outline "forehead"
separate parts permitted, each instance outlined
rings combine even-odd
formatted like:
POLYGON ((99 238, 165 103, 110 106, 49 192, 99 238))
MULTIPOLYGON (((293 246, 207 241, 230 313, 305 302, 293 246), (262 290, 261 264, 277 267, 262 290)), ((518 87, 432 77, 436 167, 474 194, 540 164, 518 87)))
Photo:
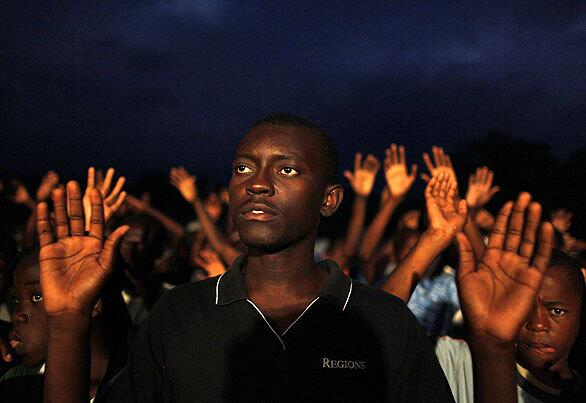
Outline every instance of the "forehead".
POLYGON ((34 259, 25 259, 16 266, 14 273, 14 282, 15 286, 23 286, 28 283, 39 282, 39 271, 38 262, 34 259))
POLYGON ((258 156, 258 157, 275 155, 290 156, 308 162, 316 162, 320 159, 319 152, 319 146, 315 136, 310 129, 299 127, 291 127, 266 124, 262 124, 251 129, 240 142, 236 154, 236 158, 243 155, 258 156))
POLYGON ((555 267, 548 269, 541 286, 539 293, 540 298, 544 300, 562 300, 571 303, 580 304, 581 299, 574 290, 574 286, 568 274, 565 273, 563 269, 555 267))

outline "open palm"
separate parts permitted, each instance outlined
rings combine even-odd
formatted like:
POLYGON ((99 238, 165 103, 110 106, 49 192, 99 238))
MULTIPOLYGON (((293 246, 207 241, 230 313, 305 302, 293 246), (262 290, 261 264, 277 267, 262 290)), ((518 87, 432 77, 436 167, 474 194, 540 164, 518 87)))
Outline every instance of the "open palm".
POLYGON ((458 273, 458 284, 462 308, 466 321, 473 332, 481 333, 499 342, 507 343, 512 342, 529 312, 535 296, 540 286, 551 254, 553 235, 553 229, 548 222, 541 225, 541 234, 538 248, 535 253, 536 234, 540 226, 541 206, 537 203, 530 203, 532 197, 527 193, 520 193, 516 203, 509 202, 504 205, 493 228, 485 255, 477 266, 473 258, 471 246, 464 234, 458 234, 458 242, 460 254, 460 269, 458 273))
POLYGON ((119 227, 104 243, 104 221, 102 200, 99 190, 94 189, 90 192, 91 206, 91 215, 89 235, 85 235, 84 213, 79 185, 75 182, 68 182, 66 199, 64 190, 60 188, 54 190, 52 196, 55 212, 57 241, 55 242, 49 219, 48 205, 40 202, 37 212, 37 226, 40 244, 39 262, 40 266, 40 280, 45 309, 48 315, 91 310, 104 283, 112 270, 115 251, 129 227, 119 227))
POLYGON ((402 146, 397 147, 397 144, 392 144, 390 148, 386 149, 386 157, 384 163, 385 177, 390 194, 393 198, 401 198, 405 196, 411 188, 416 178, 417 167, 416 165, 412 165, 410 174, 407 170, 405 152, 405 148, 402 146))

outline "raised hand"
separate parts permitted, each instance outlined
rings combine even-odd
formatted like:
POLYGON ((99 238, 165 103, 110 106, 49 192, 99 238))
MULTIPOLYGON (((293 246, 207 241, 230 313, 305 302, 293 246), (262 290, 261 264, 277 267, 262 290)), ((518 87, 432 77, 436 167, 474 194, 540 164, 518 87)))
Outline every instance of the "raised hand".
POLYGON ((426 204, 429 223, 427 231, 432 234, 439 244, 440 249, 445 249, 454 239, 456 235, 463 230, 467 220, 467 204, 465 200, 460 200, 456 205, 455 200, 457 185, 455 181, 448 175, 444 172, 440 172, 437 176, 432 177, 426 188, 425 193, 426 204))
POLYGON ((445 173, 453 180, 457 180, 455 172, 449 155, 444 152, 443 148, 435 146, 432 147, 433 163, 428 153, 424 153, 423 156, 424 161, 430 173, 431 177, 426 174, 422 174, 421 177, 425 182, 429 182, 433 176, 437 176, 441 172, 445 173))
POLYGON ((114 168, 109 168, 104 179, 96 178, 95 168, 91 167, 88 170, 88 176, 86 189, 83 198, 83 204, 86 222, 86 230, 89 230, 90 224, 91 208, 91 192, 93 188, 97 189, 100 193, 103 205, 104 219, 106 223, 119 209, 122 205, 127 195, 125 191, 122 191, 125 181, 125 177, 121 176, 117 181, 113 189, 111 187, 115 172, 114 168))
POLYGON ((36 192, 36 198, 37 202, 41 202, 47 200, 50 196, 53 189, 59 182, 59 175, 54 171, 49 171, 42 179, 40 184, 36 192))
POLYGON ((137 212, 145 212, 149 206, 150 205, 143 200, 135 197, 129 194, 127 194, 125 201, 128 207, 137 212))
POLYGON ((173 186, 177 188, 183 197, 187 202, 192 203, 196 200, 197 196, 196 177, 190 174, 185 168, 180 166, 181 167, 173 167, 170 172, 169 176, 170 178, 170 182, 173 186))
POLYGON ((457 236, 460 257, 460 267, 457 278, 462 309, 468 326, 474 335, 498 344, 511 344, 529 312, 536 294, 540 287, 551 254, 553 238, 553 227, 547 221, 540 226, 541 212, 540 204, 531 202, 531 195, 524 192, 519 195, 516 203, 508 202, 501 209, 492 230, 487 248, 481 262, 476 266, 468 239, 462 233, 457 236), (536 247, 538 229, 540 233, 537 249, 536 247))
POLYGON ((386 156, 384 162, 385 179, 391 196, 393 198, 403 198, 408 192, 412 186, 416 178, 417 166, 416 164, 412 164, 410 173, 408 173, 407 169, 405 153, 405 148, 402 146, 397 147, 397 144, 392 144, 391 147, 385 150, 386 156))
POLYGON ((89 196, 91 204, 89 234, 85 236, 85 222, 81 191, 78 183, 72 181, 67 184, 67 198, 63 188, 56 188, 52 194, 55 215, 57 240, 55 240, 50 223, 48 207, 46 203, 40 203, 37 208, 37 229, 39 237, 40 249, 39 257, 40 281, 46 314, 51 317, 71 313, 77 314, 91 311, 98 297, 101 288, 112 271, 115 253, 128 229, 128 226, 118 227, 104 243, 104 209, 100 191, 96 188, 90 189, 89 196))
POLYGON ((561 233, 564 234, 568 232, 571 226, 572 222, 572 216, 573 216, 572 212, 562 208, 556 210, 551 213, 551 222, 554 228, 561 233))
POLYGON ((368 197, 372 191, 376 175, 380 166, 380 162, 372 154, 368 154, 363 163, 362 160, 362 154, 359 152, 355 154, 354 167, 353 173, 347 170, 342 173, 348 180, 353 190, 357 196, 364 197, 368 197))
POLYGON ((13 202, 19 204, 30 206, 34 204, 34 200, 33 200, 25 186, 20 181, 16 179, 12 181, 12 185, 14 188, 14 194, 10 197, 13 202))
POLYGON ((475 174, 471 174, 469 178, 469 183, 466 195, 466 200, 470 209, 476 210, 479 209, 488 203, 492 198, 500 189, 498 186, 492 187, 494 177, 494 173, 486 167, 481 167, 476 170, 475 174))
POLYGON ((207 214, 213 222, 217 222, 221 216, 222 212, 222 203, 217 193, 213 192, 208 195, 203 204, 207 214))

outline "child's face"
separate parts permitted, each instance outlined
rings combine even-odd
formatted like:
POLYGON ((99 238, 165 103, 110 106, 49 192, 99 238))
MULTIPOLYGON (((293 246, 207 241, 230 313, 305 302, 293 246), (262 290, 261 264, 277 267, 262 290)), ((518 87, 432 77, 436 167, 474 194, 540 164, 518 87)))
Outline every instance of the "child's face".
POLYGON ((43 305, 43 299, 40 291, 38 262, 34 259, 26 259, 17 266, 14 275, 14 299, 15 307, 10 319, 14 326, 9 335, 10 343, 16 352, 22 358, 24 366, 33 367, 39 365, 45 361, 46 357, 48 335, 46 318, 43 305))
POLYGON ((569 353, 575 341, 580 327, 581 297, 572 289, 572 285, 563 270, 554 268, 547 271, 527 321, 518 333, 518 350, 524 362, 532 368, 548 368, 552 366, 566 366, 569 353))

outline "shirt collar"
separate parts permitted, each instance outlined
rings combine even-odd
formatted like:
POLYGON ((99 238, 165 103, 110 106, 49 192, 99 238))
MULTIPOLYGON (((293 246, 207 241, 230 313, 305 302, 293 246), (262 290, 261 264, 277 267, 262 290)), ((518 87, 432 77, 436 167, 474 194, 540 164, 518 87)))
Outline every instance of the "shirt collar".
MULTIPOLYGON (((216 305, 227 305, 240 300, 247 299, 248 295, 242 270, 244 269, 246 262, 246 255, 242 254, 234 262, 231 268, 220 276, 217 281, 215 298, 216 305)), ((352 293, 353 284, 351 279, 343 274, 335 261, 331 260, 326 260, 318 263, 326 266, 329 272, 329 275, 317 296, 324 298, 342 310, 346 309, 352 293)))

